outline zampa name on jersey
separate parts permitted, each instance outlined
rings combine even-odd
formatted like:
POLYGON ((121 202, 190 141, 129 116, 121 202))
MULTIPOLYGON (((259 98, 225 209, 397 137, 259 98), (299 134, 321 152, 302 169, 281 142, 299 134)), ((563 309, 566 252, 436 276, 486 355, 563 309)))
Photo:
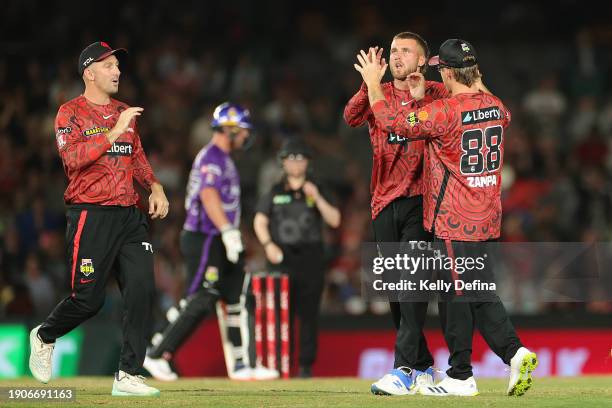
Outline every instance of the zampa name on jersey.
POLYGON ((87 129, 82 133, 86 136, 93 136, 101 133, 105 133, 109 131, 111 129, 108 127, 103 127, 97 126, 89 129, 87 129))
POLYGON ((470 111, 466 111, 461 113, 462 120, 462 124, 466 125, 469 124, 474 124, 494 120, 501 120, 501 113, 499 107, 495 106, 487 108, 474 110, 470 111))
POLYGON ((469 187, 485 187, 494 186, 498 184, 497 179, 497 175, 490 175, 486 176, 468 177, 467 178, 469 187))
POLYGON ((129 156, 131 155, 133 150, 133 146, 131 143, 125 142, 114 142, 112 146, 107 150, 106 154, 110 156, 129 156))

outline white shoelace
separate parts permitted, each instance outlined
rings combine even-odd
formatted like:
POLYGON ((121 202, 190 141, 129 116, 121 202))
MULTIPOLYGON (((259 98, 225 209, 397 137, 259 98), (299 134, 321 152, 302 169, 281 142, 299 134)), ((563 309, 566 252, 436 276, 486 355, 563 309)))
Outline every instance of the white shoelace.
POLYGON ((38 356, 45 361, 47 361, 51 358, 51 354, 54 348, 53 344, 47 344, 41 341, 41 346, 37 353, 38 356))
POLYGON ((118 380, 121 381, 126 378, 128 382, 139 384, 144 384, 145 378, 144 376, 140 375, 131 375, 127 373, 124 372, 124 377, 118 380))

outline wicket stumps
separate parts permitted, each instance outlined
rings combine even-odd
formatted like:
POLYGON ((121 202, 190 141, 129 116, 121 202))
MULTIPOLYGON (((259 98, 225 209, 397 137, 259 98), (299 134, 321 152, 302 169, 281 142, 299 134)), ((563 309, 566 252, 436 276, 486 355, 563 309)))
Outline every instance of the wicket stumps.
POLYGON ((289 378, 290 368, 289 288, 289 277, 285 274, 275 273, 265 274, 261 273, 253 275, 252 282, 253 293, 255 298, 255 339, 257 364, 266 366, 271 369, 279 369, 277 340, 279 337, 281 342, 280 353, 280 372, 283 379, 289 378), (264 317, 266 322, 266 338, 264 344, 264 335, 263 325, 264 317), (280 313, 280 325, 277 325, 277 308, 280 313), (265 343, 266 364, 263 362, 265 343), (277 285, 279 294, 277 298, 277 285), (280 330, 277 336, 277 329, 280 330), (265 279, 265 287, 263 282, 265 279))

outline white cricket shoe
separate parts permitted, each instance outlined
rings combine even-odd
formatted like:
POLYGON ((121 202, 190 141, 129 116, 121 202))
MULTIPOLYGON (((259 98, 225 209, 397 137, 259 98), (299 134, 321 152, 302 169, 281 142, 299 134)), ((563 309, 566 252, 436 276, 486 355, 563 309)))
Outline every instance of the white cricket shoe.
POLYGON ((280 375, 278 370, 268 368, 264 366, 259 365, 252 369, 252 379, 257 380, 269 380, 278 379, 280 375))
POLYGON ((48 344, 43 342, 38 335, 38 331, 40 324, 30 331, 30 349, 29 368, 34 378, 43 383, 48 383, 51 378, 52 372, 52 356, 55 344, 55 343, 48 344))
POLYGON ((152 358, 146 355, 143 366, 155 379, 162 381, 174 381, 178 379, 178 375, 174 372, 172 370, 167 360, 163 358, 152 358))
POLYGON ((512 396, 523 396, 532 384, 532 378, 531 374, 537 366, 538 362, 536 354, 524 347, 519 348, 519 349, 511 360, 510 365, 510 377, 507 391, 507 395, 512 396))
POLYGON ((241 367, 228 374, 228 377, 233 380, 244 381, 249 381, 253 379, 253 370, 249 367, 241 367))
POLYGON ((115 375, 112 391, 112 396, 159 397, 160 393, 158 389, 149 386, 144 383, 145 377, 138 375, 131 375, 123 371, 119 370, 115 375))
POLYGON ((414 395, 417 390, 412 379, 412 370, 407 367, 400 367, 393 370, 371 385, 371 392, 376 395, 414 395))
POLYGON ((479 394, 474 377, 471 377, 465 380, 454 379, 450 377, 446 377, 435 386, 422 387, 418 390, 422 395, 431 396, 463 396, 467 397, 471 396, 475 396, 479 394))

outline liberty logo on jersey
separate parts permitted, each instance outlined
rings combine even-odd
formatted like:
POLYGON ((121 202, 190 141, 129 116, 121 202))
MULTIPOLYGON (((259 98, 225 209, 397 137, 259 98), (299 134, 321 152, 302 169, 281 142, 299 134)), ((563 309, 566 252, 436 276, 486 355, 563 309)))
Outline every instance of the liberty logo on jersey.
POLYGON ((409 141, 407 137, 400 136, 394 133, 388 133, 387 143, 391 145, 401 145, 403 149, 404 152, 406 152, 408 147, 408 141, 409 141))
POLYGON ((87 259, 83 258, 81 262, 80 268, 80 272, 87 276, 88 276, 96 271, 95 270, 93 264, 92 259, 87 259))
POLYGON ((407 141, 407 138, 393 133, 389 133, 388 136, 388 143, 391 144, 401 144, 407 141))
POLYGON ((501 113, 499 107, 493 105, 492 107, 470 111, 461 112, 462 122, 463 125, 471 124, 475 124, 488 121, 497 120, 501 120, 501 113))
POLYGON ((107 155, 112 156, 129 156, 131 155, 133 150, 133 146, 131 143, 125 142, 114 142, 112 146, 106 152, 107 155))

